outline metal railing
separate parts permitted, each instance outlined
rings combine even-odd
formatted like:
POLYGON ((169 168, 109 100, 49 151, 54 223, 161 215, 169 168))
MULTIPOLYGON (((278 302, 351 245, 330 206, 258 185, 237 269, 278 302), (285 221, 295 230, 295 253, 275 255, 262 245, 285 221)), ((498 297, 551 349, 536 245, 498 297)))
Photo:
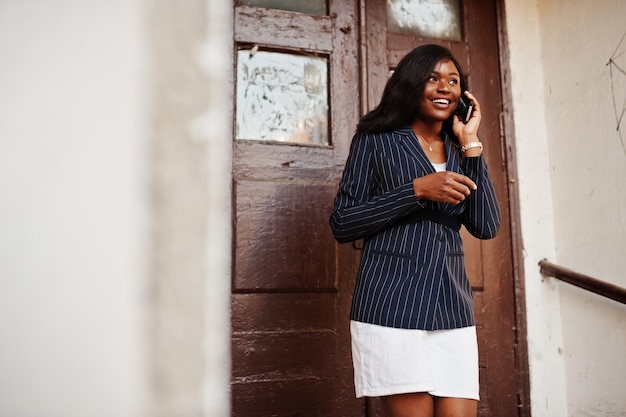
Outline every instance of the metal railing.
POLYGON ((610 283, 605 282, 589 276, 582 274, 576 272, 550 262, 545 259, 539 262, 540 270, 541 274, 555 278, 573 285, 622 303, 626 305, 626 289, 610 283))

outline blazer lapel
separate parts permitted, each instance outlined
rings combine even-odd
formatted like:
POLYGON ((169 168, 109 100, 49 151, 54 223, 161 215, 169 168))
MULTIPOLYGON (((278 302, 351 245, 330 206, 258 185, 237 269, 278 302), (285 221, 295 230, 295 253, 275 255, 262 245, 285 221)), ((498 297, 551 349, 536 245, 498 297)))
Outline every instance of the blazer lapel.
POLYGON ((444 141, 446 152, 446 170, 461 173, 460 166, 460 162, 458 158, 457 146, 451 139, 448 135, 444 133, 444 141))
POLYGON ((400 143, 411 156, 416 159, 423 171, 427 173, 434 173, 435 170, 420 145, 417 137, 410 126, 406 126, 396 130, 400 135, 400 143))

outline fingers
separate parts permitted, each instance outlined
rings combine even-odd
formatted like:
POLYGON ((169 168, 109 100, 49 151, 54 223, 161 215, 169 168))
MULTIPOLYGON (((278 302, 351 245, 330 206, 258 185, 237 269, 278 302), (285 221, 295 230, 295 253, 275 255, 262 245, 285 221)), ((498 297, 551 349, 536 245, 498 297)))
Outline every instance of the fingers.
POLYGON ((458 204, 465 200, 466 198, 470 196, 472 190, 476 190, 477 186, 469 177, 456 173, 447 171, 448 178, 446 180, 448 187, 449 185, 448 193, 447 197, 450 198, 445 202, 450 202, 454 204, 458 204))
POLYGON ((459 185, 455 190, 450 192, 451 202, 454 204, 458 204, 465 200, 466 198, 470 196, 471 192, 470 188, 466 186, 459 183, 458 182, 459 185))
POLYGON ((481 118, 480 102, 478 100, 473 94, 468 91, 464 91, 463 94, 474 102, 474 108, 471 116, 466 124, 462 123, 458 117, 459 116, 454 115, 453 122, 453 132, 459 139, 470 136, 476 136, 478 128, 480 124, 481 118))
POLYGON ((463 93, 466 97, 471 99, 474 103, 472 114, 467 123, 463 123, 455 113, 453 116, 452 128, 453 132, 457 138, 462 139, 476 135, 480 124, 481 118, 480 104, 475 96, 468 91, 464 91, 463 93))
POLYGON ((461 182, 471 189, 472 190, 476 190, 477 188, 477 186, 475 182, 468 177, 466 176, 462 176, 460 183, 461 182))
POLYGON ((429 200, 455 204, 459 204, 471 195, 471 191, 477 189, 477 185, 468 177, 458 173, 449 171, 444 171, 423 176, 413 179, 413 185, 415 194, 418 199, 424 198, 429 200))
POLYGON ((472 179, 464 175, 455 172, 449 171, 444 172, 455 182, 462 186, 462 189, 468 191, 467 196, 470 190, 476 190, 477 186, 472 179))

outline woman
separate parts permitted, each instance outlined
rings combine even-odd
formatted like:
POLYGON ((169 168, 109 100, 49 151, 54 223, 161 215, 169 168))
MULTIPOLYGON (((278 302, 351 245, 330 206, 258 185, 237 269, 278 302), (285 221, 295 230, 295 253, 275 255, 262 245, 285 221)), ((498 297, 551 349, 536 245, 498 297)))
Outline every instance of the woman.
POLYGON ((351 318, 352 349, 357 397, 380 396, 387 417, 457 416, 462 417, 476 416, 478 396, 478 356, 471 286, 467 277, 459 231, 461 224, 474 236, 483 239, 494 238, 500 224, 500 213, 492 182, 482 155, 483 146, 476 134, 482 117, 477 98, 465 90, 464 78, 459 65, 448 49, 434 45, 424 45, 415 49, 403 58, 386 85, 380 104, 360 120, 343 173, 330 222, 336 240, 342 243, 364 238, 365 243, 352 303, 351 318), (462 94, 474 101, 475 110, 465 125, 454 113, 462 94))

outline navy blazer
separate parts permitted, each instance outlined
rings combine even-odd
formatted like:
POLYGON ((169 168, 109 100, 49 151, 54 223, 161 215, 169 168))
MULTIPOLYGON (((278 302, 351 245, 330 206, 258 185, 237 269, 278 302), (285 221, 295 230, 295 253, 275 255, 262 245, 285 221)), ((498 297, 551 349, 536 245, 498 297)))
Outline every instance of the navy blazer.
POLYGON ((353 297, 350 318, 357 321, 398 328, 433 330, 457 328, 474 325, 472 290, 466 272, 462 242, 459 232, 460 223, 476 238, 489 239, 496 235, 501 219, 492 181, 483 157, 463 157, 459 145, 444 134, 446 169, 466 175, 477 184, 477 189, 459 205, 416 199, 412 179, 436 172, 420 145, 411 127, 407 126, 387 133, 356 134, 353 139, 330 219, 331 227, 336 240, 342 243, 364 238, 365 243, 353 297))

